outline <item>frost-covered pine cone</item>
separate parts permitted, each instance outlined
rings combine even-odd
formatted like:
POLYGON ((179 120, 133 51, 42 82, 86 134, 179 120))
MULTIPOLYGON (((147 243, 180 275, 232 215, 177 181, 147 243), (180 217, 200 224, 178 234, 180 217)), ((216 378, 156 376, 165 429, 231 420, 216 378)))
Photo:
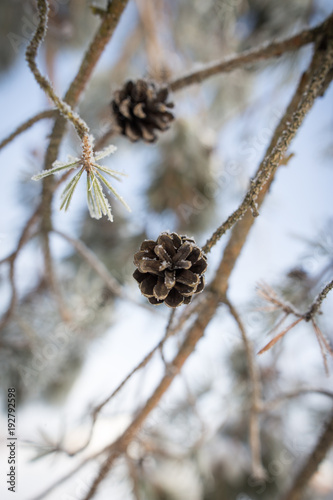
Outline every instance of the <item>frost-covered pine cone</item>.
POLYGON ((173 103, 167 102, 168 92, 167 88, 158 89, 154 83, 140 79, 135 82, 131 81, 126 82, 122 89, 115 92, 111 105, 116 125, 119 129, 120 133, 126 136, 132 141, 137 141, 141 139, 147 142, 153 142, 157 140, 156 130, 164 131, 168 129, 175 116, 168 110, 173 107, 173 103))
POLYGON ((133 275, 139 284, 140 289, 143 295, 147 297, 150 303, 157 305, 163 302, 170 307, 177 307, 183 304, 190 304, 193 295, 201 292, 204 287, 204 274, 207 268, 207 260, 201 249, 196 245, 194 240, 183 235, 181 236, 175 233, 169 233, 165 232, 160 234, 157 241, 149 240, 145 240, 142 244, 139 252, 134 255, 134 263, 137 268, 133 275))

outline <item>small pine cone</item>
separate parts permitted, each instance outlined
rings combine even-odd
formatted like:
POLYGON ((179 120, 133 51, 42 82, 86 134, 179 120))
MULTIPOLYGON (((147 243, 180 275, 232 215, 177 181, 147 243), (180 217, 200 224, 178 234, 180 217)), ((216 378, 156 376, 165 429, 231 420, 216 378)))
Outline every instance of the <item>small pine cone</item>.
POLYGON ((134 142, 142 139, 146 142, 151 143, 157 140, 156 129, 163 131, 168 129, 170 122, 174 119, 174 115, 168 110, 174 106, 172 102, 166 102, 168 95, 168 89, 164 88, 158 89, 154 83, 140 79, 135 82, 129 81, 119 90, 114 93, 114 97, 111 105, 116 124, 121 134, 127 136, 130 140, 134 142))
POLYGON ((204 287, 204 274, 207 268, 207 259, 200 248, 196 245, 193 239, 173 233, 164 232, 160 234, 157 241, 149 240, 145 240, 142 244, 140 250, 134 255, 134 263, 137 268, 132 276, 138 281, 140 289, 143 295, 147 297, 150 303, 156 305, 164 302, 167 306, 174 308, 183 304, 190 304, 193 295, 201 292, 204 287))

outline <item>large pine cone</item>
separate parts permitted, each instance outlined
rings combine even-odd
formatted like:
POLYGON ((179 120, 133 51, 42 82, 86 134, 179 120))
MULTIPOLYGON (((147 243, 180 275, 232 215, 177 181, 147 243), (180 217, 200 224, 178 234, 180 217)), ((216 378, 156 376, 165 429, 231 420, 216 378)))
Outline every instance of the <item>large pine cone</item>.
POLYGON ((155 133, 156 129, 163 131, 168 129, 170 122, 174 119, 174 115, 167 109, 173 107, 173 103, 167 102, 168 92, 167 88, 158 89, 153 82, 147 82, 140 79, 135 82, 129 81, 125 84, 123 88, 115 92, 113 100, 111 104, 115 121, 120 133, 126 136, 133 141, 143 140, 150 143, 156 141, 157 137, 155 133))
POLYGON ((165 232, 158 237, 157 241, 149 240, 145 240, 142 244, 139 252, 134 255, 134 263, 137 268, 132 276, 138 281, 140 289, 143 295, 147 297, 150 303, 157 305, 163 302, 170 307, 177 307, 183 304, 188 304, 192 301, 192 296, 202 291, 204 287, 204 274, 207 268, 207 261, 206 257, 193 239, 173 233, 170 234, 165 232))

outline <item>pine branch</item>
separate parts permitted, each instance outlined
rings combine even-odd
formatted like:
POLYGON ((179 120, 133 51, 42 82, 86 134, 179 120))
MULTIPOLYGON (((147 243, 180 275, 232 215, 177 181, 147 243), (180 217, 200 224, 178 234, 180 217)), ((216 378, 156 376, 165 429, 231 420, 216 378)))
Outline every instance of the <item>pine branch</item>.
POLYGON ((267 43, 258 48, 245 51, 237 55, 233 55, 218 61, 213 62, 208 64, 201 69, 191 72, 172 81, 168 84, 168 88, 172 91, 178 91, 190 85, 199 83, 212 76, 222 73, 230 72, 236 69, 248 66, 263 60, 275 57, 279 57, 285 53, 290 51, 294 51, 305 45, 315 42, 319 36, 328 29, 328 25, 332 22, 333 17, 332 15, 321 24, 311 29, 305 30, 292 37, 279 41, 267 43))
MULTIPOLYGON (((170 386, 173 380, 188 358, 194 350, 198 342, 204 334, 206 328, 215 314, 218 306, 223 297, 219 290, 213 289, 213 293, 206 291, 206 296, 207 300, 205 308, 188 331, 185 339, 173 361, 170 365, 172 369, 167 372, 151 396, 130 425, 118 440, 110 445, 108 453, 108 457, 102 465, 98 474, 84 500, 89 500, 93 498, 100 484, 104 479, 118 457, 125 452, 128 446, 139 430, 147 417, 150 413, 158 404, 164 394, 170 386)), ((317 79, 317 72, 310 72, 312 86, 316 89, 317 79)), ((326 65, 323 70, 319 72, 320 78, 326 76, 327 70, 326 65)), ((315 96, 312 97, 306 108, 313 103, 315 96)), ((315 62, 319 59, 316 51, 315 62)), ((300 127, 299 119, 295 120, 300 127)), ((302 102, 302 96, 297 96, 302 102)), ((231 270, 236 262, 235 258, 231 270)), ((323 63, 321 57, 319 62, 323 63)), ((216 273, 220 273, 220 269, 216 273)), ((239 244, 238 249, 240 253, 239 244)), ((231 269, 228 276, 230 276, 231 269)), ((285 125, 283 120, 283 126, 285 125)), ((293 130, 293 133, 297 132, 293 130)))
POLYGON ((36 58, 38 50, 46 34, 48 17, 48 4, 47 0, 38 0, 37 3, 39 18, 39 22, 35 32, 26 50, 26 60, 36 80, 39 85, 54 103, 55 105, 62 115, 72 122, 80 138, 82 139, 84 135, 89 133, 89 129, 86 123, 80 118, 78 114, 74 112, 71 106, 58 97, 54 90, 50 81, 41 74, 36 63, 36 58))
POLYGON ((314 71, 309 84, 301 96, 298 106, 288 122, 284 123, 285 127, 273 148, 266 157, 260 166, 242 203, 213 234, 206 243, 203 248, 204 253, 208 253, 211 249, 219 240, 227 230, 234 226, 236 222, 243 218, 246 213, 253 203, 258 201, 258 198, 262 189, 270 180, 283 159, 290 144, 302 124, 305 117, 312 106, 316 98, 320 93, 326 77, 333 65, 333 39, 327 40, 327 50, 316 50, 314 55, 312 64, 314 71))
MULTIPOLYGON (((64 101, 71 107, 75 107, 90 78, 95 67, 105 47, 112 36, 122 14, 129 0, 113 0, 108 6, 106 13, 103 16, 99 27, 83 58, 81 65, 77 73, 64 97, 64 101)), ((66 120, 60 115, 56 120, 52 131, 44 162, 44 169, 49 169, 57 159, 61 142, 66 129, 66 120)), ((54 190, 54 183, 53 179, 49 177, 43 181, 43 185, 41 205, 42 223, 42 228, 43 239, 48 238, 48 232, 52 229, 51 210, 51 206, 54 190)))

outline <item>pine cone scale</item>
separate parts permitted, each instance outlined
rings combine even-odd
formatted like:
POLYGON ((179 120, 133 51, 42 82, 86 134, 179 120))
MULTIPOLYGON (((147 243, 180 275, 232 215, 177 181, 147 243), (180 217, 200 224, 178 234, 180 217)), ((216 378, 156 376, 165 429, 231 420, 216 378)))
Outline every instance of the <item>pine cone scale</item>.
POLYGON ((154 295, 154 288, 156 285, 157 281, 157 277, 150 274, 148 274, 148 276, 144 279, 140 285, 140 289, 143 295, 147 297, 153 297, 154 295))
POLYGON ((143 103, 138 103, 133 109, 133 114, 137 117, 143 119, 147 117, 147 116, 143 109, 143 103))
POLYGON ((164 282, 164 278, 159 276, 158 281, 154 288, 154 295, 156 299, 160 300, 164 300, 168 295, 170 290, 167 288, 164 282))
POLYGON ((173 260, 175 263, 175 264, 179 263, 184 260, 188 257, 192 250, 192 245, 188 242, 184 242, 178 250, 176 254, 173 259, 173 260))
POLYGON ((150 273, 159 276, 163 275, 162 274, 163 267, 161 262, 156 260, 144 260, 143 262, 142 260, 138 266, 139 271, 143 273, 150 273))
POLYGON ((141 244, 140 249, 142 251, 149 250, 154 251, 155 245, 156 247, 156 242, 152 240, 146 240, 141 244))
POLYGON ((176 281, 183 284, 193 287, 197 286, 199 282, 200 276, 196 274, 189 270, 184 270, 182 269, 177 276, 176 281))
POLYGON ((190 296, 193 294, 194 290, 194 288, 190 286, 177 281, 175 285, 175 289, 185 296, 190 296))
POLYGON ((180 306, 184 301, 184 298, 174 287, 170 292, 168 296, 165 300, 166 305, 173 308, 180 306))
POLYGON ((171 271, 167 270, 165 271, 165 275, 164 282, 165 280, 165 285, 170 291, 174 285, 175 287, 176 282, 175 271, 171 271))
POLYGON ((207 268, 207 262, 203 259, 201 259, 192 266, 192 271, 197 274, 201 274, 205 272, 207 268))
POLYGON ((158 245, 159 245, 163 246, 168 254, 172 257, 175 255, 176 251, 171 235, 164 233, 158 237, 157 241, 158 245))

